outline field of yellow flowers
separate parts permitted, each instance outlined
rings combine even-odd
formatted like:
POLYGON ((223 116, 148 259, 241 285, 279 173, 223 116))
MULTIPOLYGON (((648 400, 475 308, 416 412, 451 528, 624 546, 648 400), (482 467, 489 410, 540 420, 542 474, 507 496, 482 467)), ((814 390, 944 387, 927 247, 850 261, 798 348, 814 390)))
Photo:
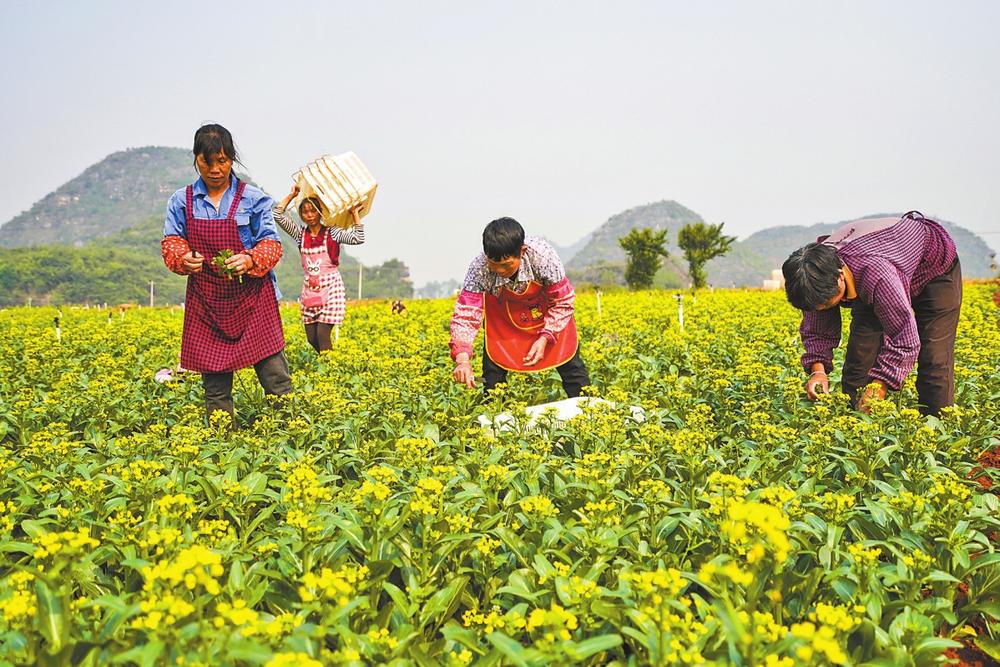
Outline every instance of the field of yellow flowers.
POLYGON ((1000 331, 989 285, 967 285, 958 342, 958 406, 937 419, 918 416, 912 383, 865 416, 851 411, 838 393, 812 405, 803 396, 796 314, 778 293, 723 291, 686 295, 683 332, 672 293, 605 294, 600 316, 592 294, 578 299, 578 320, 596 393, 614 403, 562 424, 550 420, 489 435, 474 418, 562 398, 557 374, 512 376, 508 393, 488 398, 452 383, 447 348, 450 301, 413 301, 406 316, 392 316, 386 303, 354 304, 335 350, 317 357, 307 345, 293 306, 283 310, 296 391, 290 400, 266 401, 251 371, 236 374, 237 430, 220 421, 204 427, 199 376, 159 385, 153 373, 177 363, 182 313, 167 309, 113 312, 64 308, 57 343, 51 308, 5 310, 0 319, 0 664, 279 665, 372 664, 413 665, 930 665, 966 650, 1000 659, 1000 501, 988 488, 997 475, 976 462, 1000 442, 1000 331), (645 420, 633 420, 630 405, 643 407, 645 420))

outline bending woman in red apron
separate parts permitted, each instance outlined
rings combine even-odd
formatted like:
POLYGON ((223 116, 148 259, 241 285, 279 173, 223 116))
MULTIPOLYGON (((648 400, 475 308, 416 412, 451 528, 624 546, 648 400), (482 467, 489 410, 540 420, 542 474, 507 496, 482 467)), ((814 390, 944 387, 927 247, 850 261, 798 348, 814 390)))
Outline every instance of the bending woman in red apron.
POLYGON ((542 371, 554 368, 560 373, 564 389, 569 397, 579 396, 582 387, 589 385, 589 376, 580 355, 574 316, 574 289, 555 250, 543 238, 525 237, 522 226, 513 218, 501 218, 488 224, 483 233, 483 253, 475 258, 469 268, 451 320, 451 355, 455 362, 454 378, 458 382, 474 388, 475 382, 471 364, 472 346, 485 313, 486 328, 483 361, 483 382, 487 391, 506 380, 508 371, 542 371))
POLYGON ((202 126, 195 135, 193 152, 200 179, 173 194, 168 202, 161 253, 168 270, 188 276, 181 351, 181 366, 202 373, 207 414, 220 410, 233 415, 232 384, 234 370, 253 366, 266 394, 286 394, 292 390, 291 377, 283 354, 284 340, 277 302, 276 282, 272 271, 282 252, 272 214, 272 198, 232 175, 232 166, 238 159, 231 134, 223 126, 213 124, 202 126))
POLYGON ((357 209, 353 210, 354 224, 349 230, 336 227, 324 227, 321 223, 321 204, 315 196, 303 199, 298 208, 299 215, 306 227, 298 226, 286 216, 285 210, 292 199, 298 195, 300 188, 296 185, 286 197, 273 211, 275 222, 291 236, 298 246, 304 277, 299 303, 308 342, 318 352, 331 349, 331 331, 343 323, 346 310, 346 298, 344 284, 339 272, 340 244, 358 245, 365 242, 364 227, 359 218, 357 209))

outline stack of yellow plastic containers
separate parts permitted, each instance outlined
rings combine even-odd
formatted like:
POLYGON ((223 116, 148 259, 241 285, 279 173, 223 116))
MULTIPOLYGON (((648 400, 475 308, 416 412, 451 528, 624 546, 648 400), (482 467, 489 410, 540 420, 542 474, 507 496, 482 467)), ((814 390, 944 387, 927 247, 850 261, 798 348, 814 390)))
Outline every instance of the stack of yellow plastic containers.
POLYGON ((293 175, 293 179, 300 189, 299 195, 295 202, 296 208, 306 197, 317 197, 321 203, 321 211, 322 223, 326 226, 335 226, 347 228, 353 225, 353 217, 349 211, 360 205, 359 217, 364 217, 370 211, 378 183, 354 152, 349 152, 335 156, 326 155, 306 165, 293 175))

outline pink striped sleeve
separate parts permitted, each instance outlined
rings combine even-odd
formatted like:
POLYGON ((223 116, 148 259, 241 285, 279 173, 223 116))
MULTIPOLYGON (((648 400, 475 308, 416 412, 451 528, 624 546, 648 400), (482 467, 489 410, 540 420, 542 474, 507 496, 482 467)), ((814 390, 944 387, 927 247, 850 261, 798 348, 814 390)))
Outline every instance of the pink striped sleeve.
POLYGON ((575 290, 569 279, 564 277, 560 280, 546 287, 545 292, 549 301, 549 307, 545 315, 544 326, 541 334, 549 338, 551 342, 555 342, 556 335, 563 331, 574 315, 575 290))
POLYGON ((484 309, 484 293, 463 290, 457 299, 450 325, 451 340, 449 345, 452 359, 463 352, 469 355, 470 361, 473 356, 473 345, 482 321, 484 309))

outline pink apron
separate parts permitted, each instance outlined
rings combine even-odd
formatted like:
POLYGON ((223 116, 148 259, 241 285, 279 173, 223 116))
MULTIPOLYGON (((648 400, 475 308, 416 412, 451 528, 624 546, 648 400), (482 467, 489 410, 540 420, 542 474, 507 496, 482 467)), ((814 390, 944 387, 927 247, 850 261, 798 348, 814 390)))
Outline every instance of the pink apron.
POLYGON ((300 247, 300 259, 304 277, 302 291, 299 299, 303 323, 319 322, 338 326, 343 323, 346 310, 346 297, 344 285, 337 266, 330 256, 326 236, 328 232, 324 227, 314 242, 307 245, 307 238, 311 240, 308 230, 304 230, 300 247))

